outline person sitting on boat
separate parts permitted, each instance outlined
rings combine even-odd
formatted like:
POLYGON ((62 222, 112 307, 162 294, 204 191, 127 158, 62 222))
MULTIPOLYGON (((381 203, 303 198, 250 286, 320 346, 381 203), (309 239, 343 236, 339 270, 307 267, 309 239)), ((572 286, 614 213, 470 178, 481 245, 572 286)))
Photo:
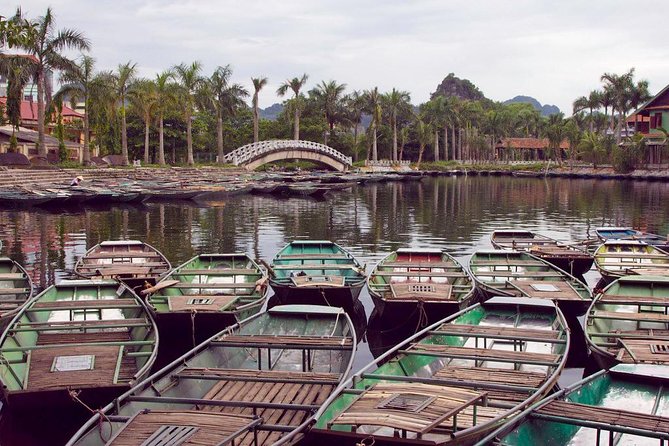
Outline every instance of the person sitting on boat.
POLYGON ((82 176, 78 176, 73 179, 72 180, 70 184, 71 188, 73 186, 79 186, 81 181, 83 181, 83 177, 82 176))

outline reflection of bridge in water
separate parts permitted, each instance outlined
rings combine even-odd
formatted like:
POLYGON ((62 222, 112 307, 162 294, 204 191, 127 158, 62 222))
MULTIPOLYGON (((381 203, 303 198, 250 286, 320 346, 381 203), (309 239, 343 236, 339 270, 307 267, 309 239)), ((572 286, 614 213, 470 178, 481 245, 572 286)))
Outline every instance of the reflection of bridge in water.
POLYGON ((325 165, 337 171, 346 171, 352 164, 351 158, 328 146, 310 141, 294 140, 269 140, 245 145, 225 155, 224 160, 237 166, 242 166, 251 171, 264 164, 287 159, 300 159, 312 161, 325 165))

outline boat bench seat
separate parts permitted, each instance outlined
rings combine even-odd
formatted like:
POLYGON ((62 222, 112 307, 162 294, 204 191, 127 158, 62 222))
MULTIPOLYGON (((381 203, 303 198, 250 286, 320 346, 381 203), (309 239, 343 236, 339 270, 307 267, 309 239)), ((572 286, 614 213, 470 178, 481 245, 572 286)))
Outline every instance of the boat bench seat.
POLYGON ((557 241, 553 240, 540 239, 536 238, 529 237, 525 238, 501 237, 495 237, 492 241, 499 244, 548 244, 557 245, 557 241))
POLYGON ((321 382, 332 385, 337 385, 342 375, 334 373, 314 372, 304 372, 273 370, 264 370, 242 369, 185 367, 176 376, 179 378, 186 378, 219 377, 226 380, 241 380, 256 381, 260 382, 265 381, 285 382, 287 383, 299 381, 312 382, 321 382))
POLYGON ((219 290, 223 289, 246 288, 254 288, 257 286, 255 281, 250 282, 226 283, 203 283, 181 282, 172 285, 168 288, 185 289, 201 290, 204 289, 219 290))
POLYGON ((478 361, 505 362, 521 364, 524 363, 529 364, 549 366, 557 366, 562 356, 554 354, 532 352, 504 350, 488 348, 480 348, 458 347, 443 345, 438 345, 417 343, 411 345, 408 350, 403 350, 400 352, 404 353, 435 356, 440 357, 466 359, 478 361))
POLYGON ((27 311, 29 312, 44 311, 68 310, 85 309, 110 309, 117 308, 121 309, 126 308, 141 308, 141 306, 135 299, 123 298, 119 298, 117 299, 104 299, 82 300, 62 300, 39 302, 34 303, 27 311))
POLYGON ((351 348, 352 344, 352 338, 348 337, 334 336, 285 336, 263 335, 223 335, 216 340, 214 345, 226 345, 224 344, 235 345, 265 347, 285 346, 287 348, 329 349, 335 347, 351 348))
POLYGON ((520 266, 524 267, 529 266, 545 267, 547 265, 542 262, 534 260, 480 260, 482 261, 477 260, 477 261, 471 263, 472 268, 480 267, 495 266, 502 266, 511 267, 520 266))
POLYGON ((112 263, 92 263, 82 264, 77 267, 77 271, 84 272, 90 270, 102 270, 107 268, 124 267, 132 267, 155 268, 163 268, 167 269, 167 265, 162 262, 116 262, 112 263))
POLYGON ((624 295, 617 295, 603 294, 597 300, 596 304, 635 305, 646 305, 669 306, 669 297, 640 296, 624 295))
POLYGON ((380 266, 384 267, 407 268, 432 269, 430 268, 456 268, 460 269, 461 267, 453 262, 444 262, 440 261, 436 262, 419 262, 397 261, 391 262, 385 262, 380 266))
POLYGON ((313 259, 348 259, 351 257, 344 254, 335 254, 319 253, 314 254, 284 254, 277 256, 277 260, 290 260, 313 259))
POLYGON ((127 330, 120 331, 87 332, 61 333, 40 332, 37 338, 37 345, 75 344, 83 344, 103 342, 125 342, 131 340, 127 330))
POLYGON ((27 288, 0 288, 0 296, 7 295, 25 294, 30 292, 31 291, 27 288))
POLYGON ((182 269, 181 271, 175 272, 171 275, 176 276, 189 276, 196 275, 219 276, 247 275, 260 275, 264 274, 261 271, 253 269, 242 269, 214 268, 212 269, 182 269))
POLYGON ((10 281, 19 280, 24 280, 28 278, 25 274, 18 272, 14 273, 0 273, 0 281, 4 281, 6 280, 10 281))
POLYGON ((127 319, 88 320, 86 321, 65 321, 37 322, 21 323, 20 321, 9 331, 36 331, 40 332, 45 331, 68 330, 78 330, 95 329, 97 330, 111 328, 130 328, 144 326, 152 326, 145 318, 129 318, 127 319))
POLYGON ((647 339, 618 339, 618 349, 609 349, 612 354, 616 355, 616 359, 625 363, 649 363, 666 365, 669 364, 669 340, 647 339))
POLYGON ((455 272, 435 272, 426 270, 416 271, 388 271, 384 270, 373 273, 373 276, 386 277, 430 278, 430 277, 441 278, 468 278, 467 274, 463 273, 455 272))
POLYGON ((475 271, 475 275, 481 277, 499 277, 522 278, 554 278, 563 277, 560 273, 556 272, 544 272, 522 271, 510 271, 506 270, 486 271, 479 271, 475 271))
POLYGON ((536 411, 539 414, 560 417, 560 422, 565 423, 569 423, 570 418, 574 424, 578 425, 580 421, 594 421, 610 425, 613 431, 618 427, 630 428, 663 433, 669 432, 669 418, 655 415, 610 408, 594 406, 564 401, 552 401, 547 404, 536 411))
POLYGON ((627 320, 633 321, 648 322, 660 322, 669 323, 669 315, 661 313, 650 313, 652 312, 643 313, 619 312, 595 310, 588 318, 595 319, 627 320))
POLYGON ((338 270, 336 269, 344 270, 357 269, 357 266, 353 264, 320 263, 322 264, 296 264, 274 265, 272 268, 275 270, 338 270))
POLYGON ((84 261, 87 259, 104 259, 127 258, 162 258, 159 253, 153 252, 145 252, 139 251, 135 252, 131 251, 130 252, 126 251, 127 252, 108 252, 92 253, 84 256, 84 261))
POLYGON ((486 337, 502 339, 519 340, 528 340, 540 342, 549 342, 558 340, 560 337, 560 332, 556 330, 544 330, 525 328, 491 326, 456 324, 447 323, 437 329, 430 332, 430 334, 437 335, 457 335, 486 338, 486 337))

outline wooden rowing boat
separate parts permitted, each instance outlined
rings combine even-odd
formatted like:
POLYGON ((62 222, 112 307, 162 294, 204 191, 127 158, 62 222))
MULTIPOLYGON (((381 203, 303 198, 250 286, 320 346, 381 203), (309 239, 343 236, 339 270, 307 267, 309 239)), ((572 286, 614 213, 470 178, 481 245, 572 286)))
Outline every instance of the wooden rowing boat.
POLYGON ((365 268, 351 254, 335 243, 328 241, 321 241, 299 240, 290 243, 280 250, 273 260, 270 266, 270 284, 275 294, 277 301, 282 304, 295 303, 303 303, 336 306, 351 309, 365 283, 365 268))
POLYGON ((321 306, 289 305, 272 308, 218 334, 153 375, 103 409, 103 415, 96 414, 70 440, 69 445, 108 445, 133 444, 157 444, 144 441, 162 434, 161 427, 167 425, 193 431, 193 444, 215 445, 220 444, 251 445, 292 444, 312 422, 313 414, 349 372, 356 347, 355 331, 349 318, 342 309, 321 306), (201 434, 215 435, 209 430, 213 425, 224 435, 211 439, 195 438, 201 434), (229 428, 226 416, 232 420, 237 429, 229 428))
POLYGON ((561 313, 552 302, 520 298, 506 298, 502 297, 479 303, 425 329, 375 360, 347 381, 323 406, 316 415, 316 423, 306 438, 310 443, 322 446, 349 444, 373 444, 377 446, 409 444, 422 445, 469 444, 502 424, 553 389, 565 364, 570 340, 567 325, 561 313))
POLYGON ((391 253, 378 263, 368 278, 368 288, 379 317, 387 319, 401 318, 405 320, 409 315, 421 313, 422 326, 434 323, 474 303, 477 296, 473 280, 467 271, 451 256, 445 250, 435 249, 419 249, 403 248, 391 253))
POLYGON ((632 274, 647 275, 669 275, 669 254, 653 246, 640 241, 632 240, 615 240, 603 243, 595 252, 595 265, 605 281, 610 282, 620 277, 632 274))
POLYGON ((135 240, 120 240, 116 241, 104 241, 90 249, 75 265, 74 272, 81 277, 87 278, 115 279, 125 281, 130 287, 142 286, 148 283, 152 285, 172 268, 170 263, 165 256, 149 244, 135 240))
POLYGON ((497 295, 524 296, 536 299, 546 299, 555 301, 568 319, 584 314, 591 303, 592 297, 590 290, 584 283, 566 272, 537 257, 525 252, 498 250, 481 250, 474 253, 470 260, 470 270, 477 284, 486 298, 497 295))
POLYGON ((497 249, 507 249, 527 252, 548 262, 576 277, 580 277, 591 268, 594 260, 593 256, 588 253, 584 250, 557 241, 553 239, 537 233, 527 230, 495 230, 491 235, 491 243, 497 249))
POLYGON ((643 276, 627 276, 614 281, 595 297, 585 320, 585 327, 589 349, 600 367, 607 368, 620 363, 648 363, 669 365, 669 277, 643 276))
POLYGON ((664 251, 669 251, 669 237, 664 237, 660 235, 644 232, 628 227, 602 227, 594 229, 597 236, 602 242, 618 240, 638 240, 646 243, 664 251))
POLYGON ((13 320, 0 341, 0 354, 4 360, 0 363, 0 376, 4 398, 10 408, 20 410, 41 407, 73 407, 78 404, 71 396, 70 391, 78 392, 78 399, 93 408, 106 404, 148 373, 155 359, 158 340, 157 329, 145 303, 125 285, 115 281, 99 281, 75 280, 53 285, 27 303, 13 320))
POLYGON ((32 298, 33 294, 33 285, 32 280, 27 272, 18 262, 6 257, 0 257, 0 334, 4 331, 12 319, 26 302, 32 298))
POLYGON ((164 345, 170 346, 161 351, 160 363, 164 365, 227 327, 235 324, 259 312, 266 300, 269 290, 266 273, 247 255, 243 253, 231 254, 201 254, 189 260, 176 268, 154 287, 141 292, 153 292, 147 300, 155 315, 159 329, 163 336, 164 345))
POLYGON ((492 445, 519 446, 550 445, 555 446, 580 445, 665 445, 669 439, 669 369, 665 366, 621 364, 610 369, 598 372, 537 403, 510 422, 477 444, 477 446, 492 445))

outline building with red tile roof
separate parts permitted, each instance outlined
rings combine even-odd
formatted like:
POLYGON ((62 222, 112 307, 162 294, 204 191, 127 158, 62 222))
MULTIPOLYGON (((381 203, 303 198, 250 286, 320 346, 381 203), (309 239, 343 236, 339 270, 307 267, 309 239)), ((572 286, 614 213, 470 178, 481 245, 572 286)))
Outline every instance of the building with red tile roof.
MULTIPOLYGON (((521 160, 526 161, 545 160, 550 158, 549 142, 547 138, 500 138, 495 145, 496 158, 500 160, 516 161, 521 160)), ((570 147, 568 140, 563 140, 559 148, 564 152, 569 151, 570 147)))

